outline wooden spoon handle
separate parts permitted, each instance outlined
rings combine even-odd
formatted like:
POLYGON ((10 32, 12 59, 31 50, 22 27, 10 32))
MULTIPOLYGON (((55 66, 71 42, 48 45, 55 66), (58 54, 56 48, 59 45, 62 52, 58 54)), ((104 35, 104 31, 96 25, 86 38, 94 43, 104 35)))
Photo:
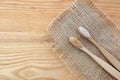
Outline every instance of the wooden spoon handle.
POLYGON ((118 80, 120 80, 120 72, 118 71, 113 67, 106 62, 104 61, 100 58, 93 54, 87 49, 86 49, 84 46, 81 50, 88 54, 91 58, 97 62, 101 67, 114 77, 118 80))
POLYGON ((120 61, 112 55, 102 47, 92 38, 89 38, 90 41, 97 47, 108 60, 111 64, 112 65, 118 70, 120 71, 120 61))

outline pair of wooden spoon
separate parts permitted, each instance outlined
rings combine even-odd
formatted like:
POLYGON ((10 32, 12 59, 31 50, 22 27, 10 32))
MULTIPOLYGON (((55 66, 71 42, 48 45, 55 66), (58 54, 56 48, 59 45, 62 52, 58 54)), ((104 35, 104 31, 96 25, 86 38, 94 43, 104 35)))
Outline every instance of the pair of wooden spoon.
POLYGON ((90 34, 85 28, 81 27, 79 27, 78 30, 81 34, 95 45, 102 53, 109 61, 114 67, 113 67, 109 64, 100 58, 93 54, 86 48, 85 48, 79 40, 73 37, 70 37, 69 41, 73 44, 71 45, 73 45, 79 49, 85 52, 86 53, 94 60, 105 70, 114 77, 118 80, 120 80, 120 61, 118 60, 107 51, 102 47, 92 38, 90 34))

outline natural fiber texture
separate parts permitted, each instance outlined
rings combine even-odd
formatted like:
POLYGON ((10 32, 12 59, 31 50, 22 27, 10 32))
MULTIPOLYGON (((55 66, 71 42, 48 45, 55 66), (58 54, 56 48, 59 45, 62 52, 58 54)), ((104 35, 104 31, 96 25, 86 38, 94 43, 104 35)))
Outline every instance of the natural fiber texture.
POLYGON ((73 36, 77 38, 92 52, 96 55, 100 57, 105 60, 105 59, 98 49, 91 43, 86 39, 79 34, 77 28, 80 26, 82 26, 86 28, 92 35, 92 36, 97 42, 99 44, 107 50, 113 55, 120 60, 120 35, 118 35, 118 34, 120 30, 118 30, 116 25, 111 22, 102 12, 98 10, 90 0, 77 0, 69 9, 65 11, 61 14, 50 24, 49 29, 50 35, 52 38, 53 39, 52 44, 54 49, 60 58, 65 64, 68 68, 73 74, 76 78, 78 80, 111 80, 115 79, 112 77, 105 71, 93 60, 87 55, 83 52, 72 46, 69 41, 69 37, 73 36))

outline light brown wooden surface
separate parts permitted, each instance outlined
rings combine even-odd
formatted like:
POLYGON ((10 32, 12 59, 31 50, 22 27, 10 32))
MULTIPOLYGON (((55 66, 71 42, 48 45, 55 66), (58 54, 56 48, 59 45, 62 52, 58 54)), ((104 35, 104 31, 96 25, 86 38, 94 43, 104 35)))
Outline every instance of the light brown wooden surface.
MULTIPOLYGON (((56 54, 52 50, 48 42, 43 40, 42 37, 46 36, 48 34, 47 29, 48 25, 54 17, 58 15, 61 11, 65 10, 74 0, 0 0, 0 80, 8 80, 6 79, 15 80, 76 80, 73 76, 67 69, 61 61, 57 58, 56 54)), ((103 12, 104 12, 110 16, 114 22, 120 26, 120 0, 94 0, 97 6, 103 10, 103 12)))
POLYGON ((100 9, 107 15, 110 17, 113 22, 119 26, 120 26, 120 0, 94 0, 96 6, 100 9))

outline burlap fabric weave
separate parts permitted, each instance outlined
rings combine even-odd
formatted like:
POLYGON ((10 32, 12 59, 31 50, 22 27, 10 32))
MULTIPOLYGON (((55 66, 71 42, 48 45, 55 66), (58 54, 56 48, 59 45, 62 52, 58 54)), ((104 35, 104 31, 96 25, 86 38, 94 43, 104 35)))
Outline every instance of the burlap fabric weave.
POLYGON ((109 18, 104 15, 101 11, 94 6, 93 2, 89 0, 76 0, 71 6, 71 7, 62 13, 56 18, 53 21, 50 25, 49 27, 50 37, 53 39, 52 44, 51 44, 54 49, 58 55, 59 57, 64 63, 75 77, 76 79, 77 80, 111 80, 115 79, 111 76, 103 69, 92 59, 86 54, 83 52, 72 46, 69 41, 69 37, 73 36, 79 39, 92 53, 100 57, 106 61, 106 60, 104 57, 96 47, 90 42, 79 34, 77 29, 79 26, 83 26, 84 27, 90 32, 92 36, 97 42, 99 44, 112 54, 114 56, 120 60, 120 31, 116 25, 111 22, 109 18))

